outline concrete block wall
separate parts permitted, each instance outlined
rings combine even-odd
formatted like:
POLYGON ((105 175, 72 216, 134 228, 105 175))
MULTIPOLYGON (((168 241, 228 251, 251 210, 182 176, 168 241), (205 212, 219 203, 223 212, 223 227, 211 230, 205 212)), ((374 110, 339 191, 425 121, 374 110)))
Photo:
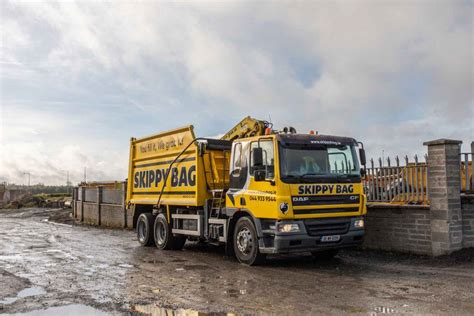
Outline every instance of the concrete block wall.
POLYGON ((124 208, 121 206, 109 204, 103 204, 101 207, 101 226, 112 227, 119 227, 123 228, 126 227, 125 218, 126 214, 124 208))
POLYGON ((2 208, 6 203, 4 201, 4 196, 5 190, 3 186, 3 189, 0 185, 0 208, 2 208))
POLYGON ((84 203, 83 215, 82 222, 86 224, 93 225, 99 225, 99 219, 98 210, 95 204, 89 203, 84 203))
POLYGON ((115 228, 128 228, 127 224, 128 220, 127 216, 127 212, 122 205, 106 204, 101 204, 99 208, 97 203, 86 202, 76 201, 74 205, 73 215, 76 220, 84 223, 90 225, 101 226, 115 228))
POLYGON ((126 228, 131 229, 133 229, 133 210, 131 209, 126 209, 126 228))
POLYGON ((366 234, 364 244, 364 248, 411 253, 426 255, 432 254, 430 208, 423 206, 397 205, 389 205, 373 204, 368 206, 368 212, 366 218, 366 234))
POLYGON ((462 220, 463 218, 462 231, 463 236, 462 247, 467 248, 474 247, 474 194, 469 195, 462 195, 461 198, 462 220))
POLYGON ((76 220, 91 225, 95 225, 116 228, 128 228, 129 217, 125 205, 125 190, 105 188, 100 186, 95 188, 75 188, 74 192, 73 215, 76 220))
POLYGON ((103 190, 102 201, 103 203, 112 204, 122 204, 124 197, 124 193, 122 190, 118 189, 108 189, 104 188, 103 190))

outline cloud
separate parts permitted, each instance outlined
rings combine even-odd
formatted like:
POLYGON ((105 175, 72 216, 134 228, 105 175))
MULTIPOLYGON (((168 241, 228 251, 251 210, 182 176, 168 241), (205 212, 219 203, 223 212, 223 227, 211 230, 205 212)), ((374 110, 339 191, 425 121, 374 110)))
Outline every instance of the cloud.
POLYGON ((88 170, 89 179, 106 180, 114 180, 116 175, 120 175, 126 170, 127 160, 127 138, 122 143, 120 147, 109 143, 107 139, 99 136, 100 128, 90 132, 80 130, 85 125, 82 120, 76 120, 69 118, 69 113, 55 113, 16 106, 4 106, 2 129, 2 160, 0 177, 6 180, 14 179, 18 183, 26 183, 26 172, 31 173, 31 182, 65 184, 67 172, 69 172, 70 179, 74 184, 83 180, 83 171, 85 166, 88 170))
POLYGON ((370 155, 377 156, 382 152, 403 155, 424 154, 423 141, 435 138, 449 137, 463 140, 466 148, 473 139, 474 104, 472 3, 468 1, 436 2, 419 1, 411 2, 275 2, 204 2, 182 3, 146 2, 133 3, 45 2, 1 2, 0 7, 2 46, 0 53, 1 147, 0 177, 12 182, 23 182, 22 170, 28 169, 45 183, 62 183, 64 178, 59 170, 69 170, 75 181, 81 180, 84 165, 91 169, 91 176, 99 180, 126 178, 129 138, 193 123, 199 135, 215 135, 223 133, 246 115, 267 119, 270 115, 276 126, 292 125, 302 132, 312 129, 328 134, 351 135, 365 142, 370 155))

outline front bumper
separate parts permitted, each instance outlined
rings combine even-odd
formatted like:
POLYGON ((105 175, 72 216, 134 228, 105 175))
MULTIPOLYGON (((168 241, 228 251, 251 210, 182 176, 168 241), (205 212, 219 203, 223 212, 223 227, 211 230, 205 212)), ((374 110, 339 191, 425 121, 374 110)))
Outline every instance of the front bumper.
MULTIPOLYGON (((332 249, 336 249, 359 246, 363 241, 365 232, 364 229, 356 228, 354 226, 354 221, 362 217, 355 217, 353 218, 347 218, 347 220, 350 224, 349 228, 343 232, 322 232, 322 234, 309 234, 303 220, 293 222, 300 224, 301 231, 296 233, 275 233, 273 234, 268 231, 263 231, 259 239, 259 248, 261 253, 272 254, 280 254, 322 251, 332 249), (332 236, 334 235, 339 235, 340 237, 339 241, 325 242, 321 240, 321 236, 332 236)), ((323 223, 323 225, 339 219, 322 219, 318 220, 311 220, 313 224, 323 223)))

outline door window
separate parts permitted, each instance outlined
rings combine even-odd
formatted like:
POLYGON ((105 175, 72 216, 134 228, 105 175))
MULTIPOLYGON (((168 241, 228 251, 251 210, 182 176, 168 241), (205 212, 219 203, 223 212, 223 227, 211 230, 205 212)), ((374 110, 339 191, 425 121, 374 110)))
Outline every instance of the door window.
POLYGON ((242 145, 241 143, 237 143, 234 148, 233 159, 233 163, 232 172, 234 173, 239 173, 242 167, 242 145))
POLYGON ((247 158, 249 154, 249 142, 240 142, 234 144, 233 156, 232 161, 232 167, 230 181, 230 188, 243 188, 247 180, 248 172, 248 165, 247 158))
MULTIPOLYGON (((262 140, 259 142, 251 142, 251 149, 250 158, 251 160, 253 148, 261 147, 263 154, 263 167, 266 172, 266 178, 273 179, 275 171, 274 164, 274 144, 272 140, 262 140)), ((251 163, 251 167, 250 171, 253 176, 255 168, 252 160, 251 163)))

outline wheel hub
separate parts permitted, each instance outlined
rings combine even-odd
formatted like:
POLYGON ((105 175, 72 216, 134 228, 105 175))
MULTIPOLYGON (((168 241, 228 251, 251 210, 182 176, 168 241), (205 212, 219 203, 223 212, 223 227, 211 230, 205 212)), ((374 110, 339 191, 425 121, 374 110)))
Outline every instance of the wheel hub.
POLYGON ((165 230, 162 224, 163 223, 157 223, 155 232, 156 240, 160 245, 164 243, 166 237, 165 234, 165 230))
POLYGON ((249 229, 245 227, 241 229, 237 235, 237 246, 240 252, 244 253, 248 253, 251 251, 252 247, 252 235, 249 229))

